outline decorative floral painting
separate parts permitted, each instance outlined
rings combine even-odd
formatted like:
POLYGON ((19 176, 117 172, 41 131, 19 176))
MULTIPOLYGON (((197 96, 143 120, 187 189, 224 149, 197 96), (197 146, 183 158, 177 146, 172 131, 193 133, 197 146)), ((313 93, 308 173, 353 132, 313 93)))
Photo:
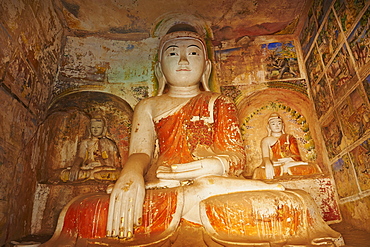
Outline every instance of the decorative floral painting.
POLYGON ((351 182, 355 180, 355 177, 353 167, 351 163, 348 153, 341 158, 339 159, 334 163, 333 163, 332 167, 334 179, 337 187, 338 194, 340 198, 344 198, 355 194, 358 193, 358 189, 356 183, 351 182))
POLYGON ((347 88, 350 80, 352 79, 355 73, 354 67, 349 56, 349 54, 346 45, 343 45, 342 47, 332 62, 327 71, 328 78, 332 89, 333 89, 335 96, 340 96, 345 93, 345 88, 347 88))
POLYGON ((350 35, 348 39, 348 42, 351 50, 356 61, 356 64, 358 68, 360 68, 364 65, 369 63, 370 59, 370 7, 369 7, 364 14, 350 35))
POLYGON ((337 0, 334 5, 334 7, 338 16, 340 20, 343 31, 346 32, 350 30, 356 19, 360 11, 364 8, 366 0, 337 0))
POLYGON ((311 87, 312 95, 318 117, 320 119, 323 115, 329 111, 333 104, 333 102, 330 91, 327 81, 325 77, 322 77, 320 81, 316 84, 312 86, 311 87))
POLYGON ((352 158, 353 158, 355 170, 358 178, 359 183, 361 190, 369 190, 370 188, 370 139, 368 139, 355 148, 350 152, 352 158))
POLYGON ((319 49, 319 51, 322 57, 324 64, 327 65, 332 57, 334 53, 343 39, 343 35, 340 31, 340 29, 335 17, 333 11, 331 11, 328 18, 324 24, 322 29, 319 34, 317 41, 319 49))
POLYGON ((263 52, 266 58, 266 80, 274 80, 294 78, 299 78, 300 76, 299 68, 296 51, 292 40, 291 42, 281 43, 277 42, 275 43, 263 44, 262 47, 263 52))

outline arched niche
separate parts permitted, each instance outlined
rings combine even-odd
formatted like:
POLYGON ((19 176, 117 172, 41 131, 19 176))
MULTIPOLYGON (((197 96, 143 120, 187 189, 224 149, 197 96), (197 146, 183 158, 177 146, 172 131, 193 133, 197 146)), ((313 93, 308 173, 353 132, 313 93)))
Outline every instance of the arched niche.
POLYGON ((261 146, 261 140, 268 135, 267 124, 268 118, 272 112, 278 112, 281 116, 285 124, 285 132, 291 134, 297 138, 301 155, 303 160, 316 163, 320 167, 324 174, 328 173, 327 167, 324 163, 324 147, 321 133, 313 107, 308 97, 301 93, 292 90, 272 88, 268 88, 254 93, 247 96, 242 96, 237 106, 239 110, 239 116, 241 123, 241 130, 244 142, 247 159, 247 168, 245 175, 250 177, 255 167, 260 166, 262 161, 261 146))
POLYGON ((71 165, 77 153, 79 143, 90 136, 89 127, 90 119, 96 117, 102 117, 106 120, 107 130, 106 137, 113 141, 118 147, 120 159, 120 167, 124 164, 127 158, 131 123, 133 111, 127 102, 116 96, 108 93, 86 91, 72 93, 59 98, 49 107, 46 119, 40 127, 38 131, 33 150, 34 159, 33 157, 34 166, 38 168, 37 177, 39 182, 44 183, 61 183, 59 178, 61 170, 71 165))

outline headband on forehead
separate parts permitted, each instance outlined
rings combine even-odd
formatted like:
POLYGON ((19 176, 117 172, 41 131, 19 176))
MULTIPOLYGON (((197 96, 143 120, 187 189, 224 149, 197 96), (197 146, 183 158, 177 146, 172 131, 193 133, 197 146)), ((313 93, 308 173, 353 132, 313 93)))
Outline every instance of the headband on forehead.
POLYGON ((269 122, 274 119, 281 119, 280 115, 277 113, 273 113, 269 116, 268 121, 269 122))
POLYGON ((206 60, 208 59, 206 45, 204 39, 198 34, 194 32, 190 31, 178 31, 170 33, 169 33, 162 37, 159 48, 159 52, 158 57, 159 57, 159 61, 161 61, 163 50, 166 44, 171 41, 176 40, 185 40, 190 39, 199 41, 202 45, 202 47, 204 51, 204 55, 206 60))

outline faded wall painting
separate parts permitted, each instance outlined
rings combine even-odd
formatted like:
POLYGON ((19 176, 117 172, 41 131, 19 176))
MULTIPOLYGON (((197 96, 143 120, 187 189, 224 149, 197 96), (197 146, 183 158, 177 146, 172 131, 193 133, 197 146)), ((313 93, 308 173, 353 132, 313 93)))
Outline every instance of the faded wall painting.
POLYGON ((370 111, 360 87, 358 87, 344 100, 339 108, 339 118, 342 124, 344 133, 347 139, 347 144, 350 144, 362 137, 366 132, 370 130, 370 111))
POLYGON ((354 23, 360 11, 364 8, 366 0, 336 0, 334 4, 334 6, 342 27, 342 29, 345 33, 349 31, 354 23))
POLYGON ((327 71, 328 79, 335 96, 342 96, 351 85, 351 81, 355 74, 355 72, 352 61, 349 55, 346 45, 344 44, 330 65, 327 71))
POLYGON ((368 75, 362 82, 365 92, 369 101, 370 101, 370 75, 368 75))
POLYGON ((319 119, 329 111, 333 105, 333 101, 331 95, 331 94, 328 83, 325 76, 323 76, 319 82, 311 86, 312 96, 315 106, 316 112, 318 116, 319 119))
POLYGON ((252 46, 220 50, 215 50, 215 58, 218 63, 218 68, 214 70, 217 74, 216 76, 222 85, 241 84, 254 84, 259 82, 264 81, 264 72, 262 60, 262 52, 260 46, 256 45, 250 45, 252 46))
POLYGON ((316 19, 316 18, 313 13, 313 9, 311 7, 310 9, 307 18, 302 31, 300 34, 299 38, 301 45, 304 57, 307 55, 317 32, 318 26, 316 19))
POLYGON ((300 74, 298 62, 294 44, 292 40, 291 42, 280 43, 280 42, 265 44, 262 45, 263 54, 264 54, 266 58, 265 71, 266 72, 265 79, 268 80, 274 80, 295 78, 299 78, 300 74))
POLYGON ((99 37, 76 37, 68 36, 63 54, 59 73, 55 82, 53 94, 57 96, 67 91, 96 90, 114 94, 124 99, 133 108, 139 100, 155 93, 157 86, 155 78, 154 80, 153 68, 158 46, 158 39, 150 38, 139 41, 110 40, 99 37))
POLYGON ((333 0, 316 0, 318 1, 313 1, 313 8, 315 11, 317 19, 317 23, 318 22, 320 26, 321 25, 324 18, 331 5, 332 1, 333 0))
POLYGON ((334 115, 330 115, 322 125, 322 132, 326 146, 329 158, 332 159, 342 151, 342 145, 346 145, 345 144, 343 140, 343 134, 340 128, 340 126, 337 120, 334 115))
POLYGON ((340 31, 340 29, 338 23, 335 18, 333 11, 331 11, 328 18, 324 24, 319 34, 317 41, 320 53, 324 63, 326 65, 328 64, 334 53, 343 39, 343 35, 340 31))
POLYGON ((351 50, 356 62, 357 67, 360 68, 366 64, 368 64, 370 60, 370 7, 369 7, 364 14, 348 38, 348 42, 351 50))
POLYGON ((358 180, 360 187, 362 191, 369 190, 370 188, 370 139, 368 139, 362 143, 351 151, 350 153, 353 160, 354 165, 358 180))
POLYGON ((317 81, 321 74, 323 74, 323 69, 321 60, 317 49, 315 45, 306 61, 307 74, 311 85, 317 81))
POLYGON ((353 167, 351 163, 350 158, 348 154, 346 154, 335 162, 334 162, 332 166, 333 174, 335 181, 339 197, 342 198, 350 196, 358 193, 358 189, 357 184, 351 181, 355 181, 355 177, 353 167))

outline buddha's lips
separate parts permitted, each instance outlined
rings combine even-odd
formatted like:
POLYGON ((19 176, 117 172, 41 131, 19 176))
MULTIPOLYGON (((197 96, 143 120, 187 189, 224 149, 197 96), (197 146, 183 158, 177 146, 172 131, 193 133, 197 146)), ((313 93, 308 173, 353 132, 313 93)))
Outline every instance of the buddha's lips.
POLYGON ((189 69, 179 69, 175 71, 180 71, 178 72, 183 71, 192 71, 189 69))

